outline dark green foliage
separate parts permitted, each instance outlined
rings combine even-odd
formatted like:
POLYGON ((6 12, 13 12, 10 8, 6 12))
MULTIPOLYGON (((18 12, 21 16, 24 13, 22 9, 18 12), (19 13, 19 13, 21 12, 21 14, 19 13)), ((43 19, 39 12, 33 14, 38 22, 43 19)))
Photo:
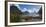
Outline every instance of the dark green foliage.
POLYGON ((13 17, 15 18, 15 22, 20 22, 21 20, 20 16, 15 16, 17 17, 13 17))
POLYGON ((21 22, 21 20, 20 16, 15 16, 17 17, 13 16, 15 17, 11 17, 11 22, 21 22))
POLYGON ((13 5, 14 6, 10 6, 10 22, 21 22, 21 20, 20 16, 22 13, 17 7, 13 5))

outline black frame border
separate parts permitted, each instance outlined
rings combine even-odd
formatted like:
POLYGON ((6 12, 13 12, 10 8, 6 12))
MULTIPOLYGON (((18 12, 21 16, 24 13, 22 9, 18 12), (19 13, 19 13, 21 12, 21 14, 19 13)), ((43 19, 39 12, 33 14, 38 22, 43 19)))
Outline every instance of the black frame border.
POLYGON ((35 2, 23 1, 5 1, 5 26, 21 26, 32 25, 38 25, 45 24, 45 3, 43 2, 35 2), (29 3, 33 3, 44 4, 44 23, 33 24, 29 24, 17 25, 8 25, 8 19, 6 18, 8 18, 7 14, 8 16, 7 12, 8 14, 7 7, 8 6, 7 3, 9 2, 18 2, 29 3))

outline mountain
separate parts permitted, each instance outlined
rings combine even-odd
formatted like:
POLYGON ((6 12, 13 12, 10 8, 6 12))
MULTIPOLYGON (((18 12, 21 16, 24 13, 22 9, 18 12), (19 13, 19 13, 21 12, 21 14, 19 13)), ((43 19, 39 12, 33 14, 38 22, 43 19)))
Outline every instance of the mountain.
POLYGON ((41 7, 38 13, 41 14, 42 14, 42 7, 41 7))
POLYGON ((10 22, 20 22, 21 21, 20 14, 22 14, 21 10, 19 10, 16 6, 12 5, 11 7, 10 5, 10 22))
POLYGON ((10 11, 11 13, 15 13, 22 14, 22 13, 16 6, 12 5, 11 7, 10 5, 10 11))
POLYGON ((26 11, 22 13, 25 14, 25 15, 30 13, 27 11, 26 11))

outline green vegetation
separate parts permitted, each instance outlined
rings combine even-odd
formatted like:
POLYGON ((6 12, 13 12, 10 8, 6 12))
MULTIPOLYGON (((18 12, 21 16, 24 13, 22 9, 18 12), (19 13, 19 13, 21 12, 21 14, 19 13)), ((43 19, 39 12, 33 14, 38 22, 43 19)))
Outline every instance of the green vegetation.
POLYGON ((17 7, 13 5, 14 6, 10 6, 10 22, 21 22, 21 20, 20 16, 22 13, 17 7))

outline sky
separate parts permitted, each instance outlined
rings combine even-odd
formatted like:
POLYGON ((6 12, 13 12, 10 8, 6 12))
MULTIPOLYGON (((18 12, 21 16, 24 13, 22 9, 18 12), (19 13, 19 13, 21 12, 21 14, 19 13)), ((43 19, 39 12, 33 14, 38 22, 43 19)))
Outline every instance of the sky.
POLYGON ((19 9, 20 10, 23 12, 28 11, 29 13, 33 13, 36 12, 37 13, 40 9, 41 5, 30 5, 22 4, 18 4, 16 5, 19 9))

